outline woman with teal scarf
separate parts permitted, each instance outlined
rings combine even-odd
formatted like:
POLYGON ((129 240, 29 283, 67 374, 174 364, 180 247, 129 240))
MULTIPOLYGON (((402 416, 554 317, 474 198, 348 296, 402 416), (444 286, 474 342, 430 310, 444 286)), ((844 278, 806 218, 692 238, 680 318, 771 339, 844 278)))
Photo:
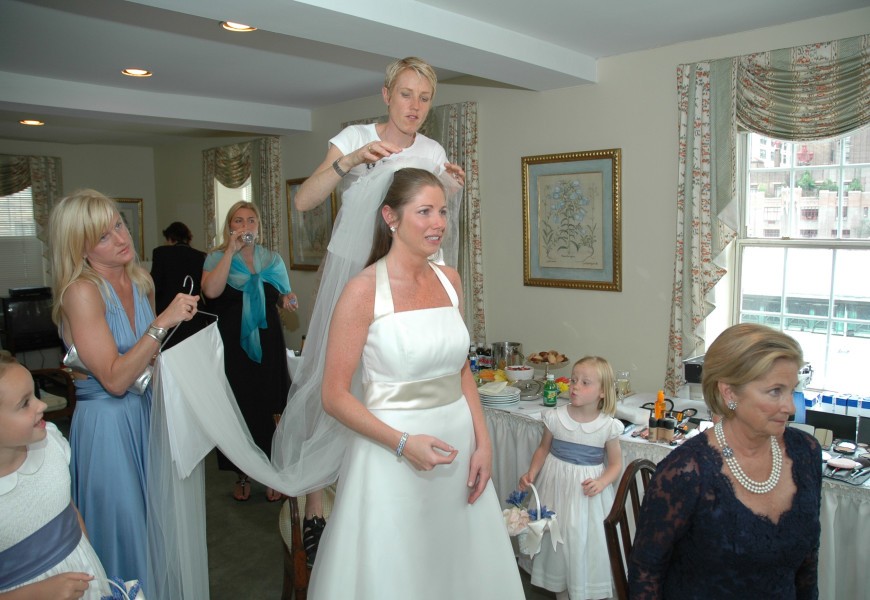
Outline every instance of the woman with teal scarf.
MULTIPOLYGON (((291 290, 287 270, 281 256, 255 243, 259 233, 260 215, 255 204, 241 201, 233 205, 228 212, 223 231, 223 243, 209 254, 203 267, 202 288, 209 309, 219 315, 218 325, 224 346, 224 368, 239 407, 256 444, 269 456, 274 428, 273 415, 283 412, 290 385, 290 377, 287 369, 286 350, 278 306, 294 312, 298 306, 296 297, 291 290)), ((246 474, 242 473, 222 454, 218 453, 219 467, 224 470, 235 470, 239 476, 232 496, 242 502, 248 499, 251 487, 246 474)), ((280 499, 279 493, 267 487, 266 496, 270 502, 280 499)))

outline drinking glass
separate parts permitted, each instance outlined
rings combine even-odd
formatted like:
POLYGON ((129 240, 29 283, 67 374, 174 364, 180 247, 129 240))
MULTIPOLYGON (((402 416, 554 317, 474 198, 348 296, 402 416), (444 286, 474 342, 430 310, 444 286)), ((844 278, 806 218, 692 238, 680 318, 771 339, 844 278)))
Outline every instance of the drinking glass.
POLYGON ((621 401, 631 393, 630 384, 630 371, 616 371, 616 389, 619 400, 621 401))

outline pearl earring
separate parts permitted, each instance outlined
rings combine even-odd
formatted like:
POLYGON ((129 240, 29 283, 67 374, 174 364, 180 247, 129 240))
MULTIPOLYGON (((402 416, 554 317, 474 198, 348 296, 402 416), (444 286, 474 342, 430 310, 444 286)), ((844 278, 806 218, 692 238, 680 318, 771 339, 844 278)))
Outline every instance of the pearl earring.
POLYGON ((396 231, 396 227, 394 226, 390 226, 389 228, 392 233, 395 233, 396 231))
POLYGON ((727 403, 728 410, 735 411, 738 405, 736 401, 733 400, 727 403))

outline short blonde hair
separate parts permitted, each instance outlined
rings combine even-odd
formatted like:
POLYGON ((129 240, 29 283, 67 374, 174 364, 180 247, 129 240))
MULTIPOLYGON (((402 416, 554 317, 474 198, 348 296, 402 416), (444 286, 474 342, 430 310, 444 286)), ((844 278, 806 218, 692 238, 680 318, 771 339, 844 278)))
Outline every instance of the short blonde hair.
POLYGON ((578 365, 590 365, 594 368, 599 379, 600 385, 604 393, 604 398, 599 402, 598 409, 605 413, 612 416, 616 413, 617 397, 615 387, 615 377, 611 366, 607 360, 601 357, 595 356, 585 356, 574 363, 571 370, 578 365))
POLYGON ((231 222, 236 212, 241 209, 246 208, 253 211, 258 221, 258 234, 262 233, 262 221, 259 209, 253 202, 239 201, 230 207, 226 215, 222 233, 223 239, 221 244, 213 250, 225 251, 230 240, 231 222))
MULTIPOLYGON (((60 324, 64 294, 71 284, 79 280, 91 281, 100 289, 105 299, 109 297, 108 284, 102 276, 90 267, 85 257, 88 248, 94 247, 115 222, 119 214, 115 201, 92 189, 85 189, 77 191, 61 200, 52 210, 49 220, 49 241, 53 281, 54 301, 52 316, 55 323, 60 324)), ((126 273, 136 286, 143 297, 153 290, 153 282, 139 265, 139 259, 133 246, 134 259, 124 266, 126 273)))
POLYGON ((702 370, 702 388, 705 401, 712 412, 729 419, 734 413, 727 406, 719 389, 719 383, 726 383, 739 391, 742 386, 765 375, 773 368, 776 361, 783 359, 794 362, 800 368, 804 363, 801 347, 793 338, 779 331, 766 326, 754 323, 742 323, 728 328, 714 341, 705 355, 702 370))
POLYGON ((427 80, 432 87, 432 93, 434 97, 437 85, 437 76, 431 66, 425 61, 416 57, 407 57, 399 60, 392 63, 387 67, 384 86, 391 94, 396 79, 403 70, 409 69, 416 73, 419 77, 427 80))

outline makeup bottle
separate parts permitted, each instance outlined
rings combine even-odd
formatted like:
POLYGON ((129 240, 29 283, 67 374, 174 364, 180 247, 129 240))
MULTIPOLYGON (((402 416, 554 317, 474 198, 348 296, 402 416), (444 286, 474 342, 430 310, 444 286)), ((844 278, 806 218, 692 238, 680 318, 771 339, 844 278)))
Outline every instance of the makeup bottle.
POLYGON ((655 414, 655 419, 661 419, 665 417, 666 406, 664 398, 664 393, 661 389, 658 393, 656 401, 654 406, 655 414))

